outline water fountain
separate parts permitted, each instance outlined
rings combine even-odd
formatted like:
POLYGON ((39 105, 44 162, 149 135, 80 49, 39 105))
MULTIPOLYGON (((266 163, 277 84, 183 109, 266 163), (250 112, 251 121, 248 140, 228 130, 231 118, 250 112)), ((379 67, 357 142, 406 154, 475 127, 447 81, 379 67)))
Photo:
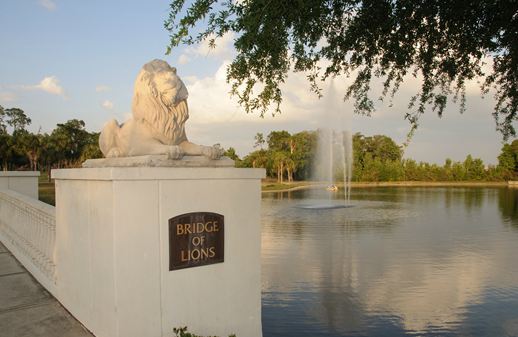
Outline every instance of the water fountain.
POLYGON ((319 118, 319 125, 317 147, 313 163, 313 171, 312 180, 318 182, 318 188, 313 189, 312 197, 313 203, 308 205, 301 205, 302 208, 313 209, 327 209, 351 207, 350 200, 351 191, 350 186, 352 171, 352 133, 350 129, 351 121, 351 113, 347 111, 344 103, 336 89, 337 85, 337 81, 331 80, 328 85, 323 99, 325 108, 319 118), (339 189, 343 182, 343 200, 338 202, 334 195, 339 189), (326 189, 326 196, 322 198, 322 190, 326 189))

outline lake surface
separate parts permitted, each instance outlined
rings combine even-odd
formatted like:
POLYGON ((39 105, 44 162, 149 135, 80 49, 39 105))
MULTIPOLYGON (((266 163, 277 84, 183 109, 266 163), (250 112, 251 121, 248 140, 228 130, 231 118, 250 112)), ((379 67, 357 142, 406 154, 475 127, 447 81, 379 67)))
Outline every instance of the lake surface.
MULTIPOLYGON (((329 192, 319 191, 317 197, 309 191, 264 194, 262 205, 262 316, 264 337, 375 336, 518 336, 518 189, 500 188, 404 188, 383 188, 353 189, 350 208, 320 210, 299 208, 304 205, 321 203, 328 198, 329 192)), ((340 199, 344 196, 337 193, 333 197, 340 199)))

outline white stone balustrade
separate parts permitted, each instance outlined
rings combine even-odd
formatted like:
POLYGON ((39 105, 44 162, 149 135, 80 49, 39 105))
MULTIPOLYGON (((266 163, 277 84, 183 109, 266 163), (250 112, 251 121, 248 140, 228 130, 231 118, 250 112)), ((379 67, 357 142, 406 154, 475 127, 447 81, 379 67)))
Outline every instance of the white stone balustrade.
POLYGON ((5 189, 0 191, 0 240, 44 287, 52 293, 56 293, 55 236, 56 238, 56 231, 55 208, 38 200, 19 193, 15 191, 5 189))
POLYGON ((0 190, 7 189, 15 191, 36 199, 38 199, 38 178, 40 175, 40 171, 0 171, 0 190))

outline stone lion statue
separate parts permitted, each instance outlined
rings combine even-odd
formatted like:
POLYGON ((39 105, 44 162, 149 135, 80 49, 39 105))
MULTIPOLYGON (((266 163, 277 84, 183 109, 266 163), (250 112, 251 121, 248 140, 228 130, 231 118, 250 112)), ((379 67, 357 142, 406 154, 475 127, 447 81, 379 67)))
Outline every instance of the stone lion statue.
POLYGON ((197 145, 188 141, 185 131, 185 124, 189 116, 187 102, 188 92, 186 87, 176 73, 176 68, 172 67, 165 61, 155 59, 142 67, 135 82, 134 93, 132 105, 132 118, 120 125, 115 119, 108 122, 101 132, 99 140, 100 148, 105 157, 122 157, 146 155, 166 154, 170 159, 179 159, 184 155, 202 155, 212 159, 218 159, 224 154, 220 145, 208 146, 197 145))

